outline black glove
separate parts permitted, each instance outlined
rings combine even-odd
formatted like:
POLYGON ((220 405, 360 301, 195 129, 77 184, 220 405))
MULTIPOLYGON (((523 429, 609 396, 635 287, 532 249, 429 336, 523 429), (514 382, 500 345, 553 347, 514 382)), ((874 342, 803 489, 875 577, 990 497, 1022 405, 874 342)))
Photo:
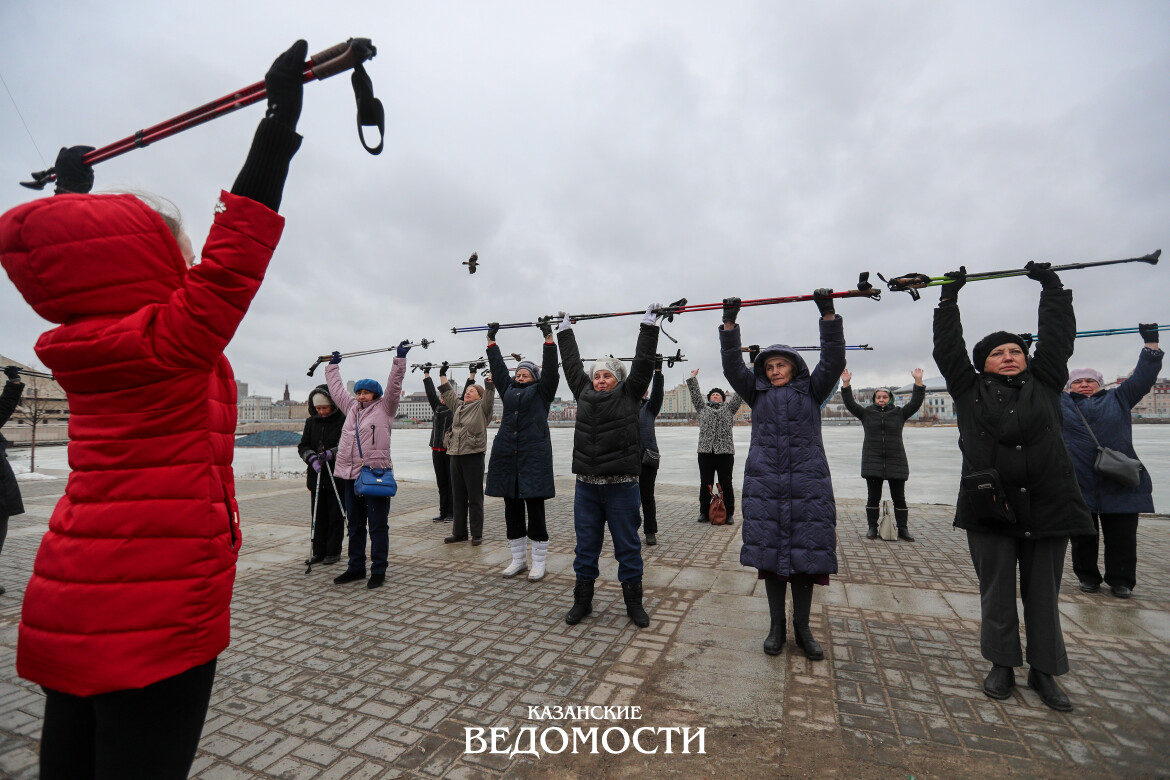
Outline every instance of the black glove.
POLYGON ((82 159, 85 154, 96 149, 91 146, 74 146, 69 148, 61 147, 55 163, 56 183, 55 194, 73 193, 84 194, 91 192, 94 182, 94 174, 92 166, 83 163, 82 159))
POLYGON ((723 300, 723 321, 735 324, 741 305, 741 300, 737 297, 728 297, 723 300))
POLYGON ((405 358, 409 352, 410 348, 409 343, 410 345, 409 339, 405 339, 398 344, 396 355, 399 358, 405 358))
POLYGON ((333 365, 338 364, 342 361, 342 355, 337 351, 333 351, 329 364, 333 365))
POLYGON ((446 376, 448 372, 449 366, 449 362, 445 361, 441 364, 439 372, 441 376, 446 376))
POLYGON ((830 297, 834 291, 830 288, 817 288, 813 293, 813 299, 822 317, 827 314, 835 314, 833 299, 830 297))
POLYGON ((1139 333, 1145 343, 1159 343, 1159 327, 1157 323, 1144 323, 1138 325, 1139 333))
POLYGON ((542 334, 546 339, 552 335, 552 324, 543 318, 538 321, 538 326, 542 334))
POLYGON ((941 296, 940 301, 950 300, 957 301, 959 290, 965 285, 967 272, 964 266, 960 266, 959 270, 945 273, 945 277, 955 281, 941 285, 941 296))
POLYGON ((655 371, 661 372, 663 365, 664 357, 660 354, 655 354, 655 371))
POLYGON ((266 117, 282 123, 291 130, 295 130, 302 108, 304 75, 304 65, 307 58, 307 42, 303 39, 297 41, 287 50, 275 59, 265 76, 265 84, 268 101, 266 117))
POLYGON ((1028 271, 1027 276, 1032 279, 1041 283, 1044 290, 1053 290, 1062 289, 1063 285, 1056 272, 1051 270, 1051 263, 1046 262, 1038 263, 1034 261, 1030 261, 1024 265, 1028 271))
POLYGON ((749 346, 748 350, 749 354, 749 362, 754 364, 760 352, 760 347, 757 343, 749 346))
POLYGON ((488 324, 487 335, 487 341, 490 343, 496 341, 496 335, 500 326, 499 322, 493 322, 488 324))
MULTIPOLYGON (((20 383, 20 371, 18 367, 13 365, 9 365, 4 367, 3 371, 9 381, 20 383)), ((1155 335, 1155 341, 1157 340, 1155 335)))

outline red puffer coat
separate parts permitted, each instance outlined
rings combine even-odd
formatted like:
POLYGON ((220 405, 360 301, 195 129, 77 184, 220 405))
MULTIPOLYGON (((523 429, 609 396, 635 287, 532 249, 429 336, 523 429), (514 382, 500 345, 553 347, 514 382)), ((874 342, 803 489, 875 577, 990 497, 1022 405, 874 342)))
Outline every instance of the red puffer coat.
POLYGON ((241 536, 231 467, 237 412, 233 372, 223 353, 257 291, 283 228, 283 217, 253 201, 223 192, 200 264, 188 270, 177 243, 158 214, 132 195, 61 195, 17 206, 0 218, 0 262, 22 295, 42 317, 61 325, 41 335, 35 351, 67 393, 71 412, 69 455, 72 472, 39 549, 24 600, 18 640, 18 675, 52 689, 82 696, 146 686, 212 660, 229 644, 230 603, 241 536))

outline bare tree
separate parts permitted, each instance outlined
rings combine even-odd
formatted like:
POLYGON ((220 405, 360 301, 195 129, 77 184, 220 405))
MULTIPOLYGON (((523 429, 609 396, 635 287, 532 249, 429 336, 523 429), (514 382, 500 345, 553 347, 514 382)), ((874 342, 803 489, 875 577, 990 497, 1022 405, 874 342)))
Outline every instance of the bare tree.
POLYGON ((38 426, 47 423, 52 416, 60 415, 65 402, 63 391, 52 380, 40 377, 23 375, 22 380, 25 385, 25 389, 13 416, 15 420, 29 426, 31 430, 30 453, 30 472, 35 470, 35 455, 38 426))

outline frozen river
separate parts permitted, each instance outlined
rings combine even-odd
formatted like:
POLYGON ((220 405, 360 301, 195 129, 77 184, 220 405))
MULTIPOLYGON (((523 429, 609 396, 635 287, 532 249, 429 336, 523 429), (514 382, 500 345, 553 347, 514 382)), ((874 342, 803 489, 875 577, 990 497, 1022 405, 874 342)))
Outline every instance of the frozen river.
MULTIPOLYGON (((956 427, 919 428, 909 427, 904 434, 911 470, 906 492, 909 503, 955 503, 960 465, 956 427)), ((860 476, 861 426, 826 426, 822 431, 838 498, 866 498, 866 485, 860 476)), ((697 486, 698 474, 696 455, 697 427, 658 426, 657 435, 662 457, 658 483, 697 486)), ((1160 513, 1170 513, 1170 425, 1135 425, 1133 430, 1137 453, 1153 477, 1155 509, 1160 513)), ((428 429, 395 429, 392 441, 392 454, 398 478, 425 482, 433 479, 428 429)), ((303 474, 304 468, 294 448, 236 448, 235 469, 239 478, 303 474)), ((572 428, 552 428, 555 474, 571 476, 572 428)), ((37 453, 38 471, 61 475, 68 469, 64 447, 41 447, 37 453)), ((737 491, 742 482, 744 465, 750 438, 750 427, 738 426, 733 430, 736 444, 735 479, 737 491)), ((27 471, 28 450, 10 450, 11 462, 18 473, 27 471)))

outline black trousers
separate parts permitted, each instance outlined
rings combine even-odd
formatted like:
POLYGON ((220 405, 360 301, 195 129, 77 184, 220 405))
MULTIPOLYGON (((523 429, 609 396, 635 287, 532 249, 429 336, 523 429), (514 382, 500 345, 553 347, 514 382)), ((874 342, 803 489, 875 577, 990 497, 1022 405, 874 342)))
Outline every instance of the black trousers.
POLYGON ((484 502, 483 483, 485 459, 485 452, 461 455, 450 455, 451 477, 453 496, 453 513, 454 519, 453 536, 460 537, 468 536, 469 527, 471 538, 482 538, 483 522, 483 506, 484 502))
POLYGON ((1110 587, 1125 587, 1132 590, 1136 584, 1136 536, 1138 525, 1138 513, 1122 514, 1093 514, 1093 523, 1099 534, 1087 536, 1074 536, 1070 539, 1073 570, 1080 581, 1099 585, 1103 580, 1110 587), (1105 573, 1103 579, 1098 566, 1099 539, 1104 538, 1104 563, 1105 573))
POLYGON ((1018 564, 1020 597, 1023 602, 1028 664, 1053 676, 1067 673, 1069 665, 1058 612, 1059 588, 1069 537, 1047 538, 1033 541, 1007 535, 985 533, 967 530, 970 553, 979 582, 981 603, 981 649, 983 657, 997 665, 1015 667, 1023 664, 1019 635, 1019 623, 1016 605, 1016 569, 1018 564))
POLYGON ((658 529, 656 515, 655 484, 659 469, 659 465, 649 465, 643 461, 639 484, 642 513, 644 517, 644 534, 656 534, 658 529))
POLYGON ((76 696, 45 688, 46 698, 40 758, 40 780, 180 780, 187 777, 194 759, 207 711, 216 665, 214 660, 143 688, 117 691, 86 697, 76 696))
POLYGON ((545 498, 533 498, 525 499, 504 497, 505 517, 508 540, 526 537, 534 541, 548 541, 548 536, 546 524, 545 498))
POLYGON ((729 520, 733 517, 735 504, 734 500, 733 479, 734 454, 722 454, 698 453, 698 460, 701 483, 699 493, 700 513, 701 517, 707 517, 711 498, 709 486, 714 484, 716 472, 718 474, 718 481, 729 520))
POLYGON ((440 501, 440 516, 448 518, 453 516, 451 471, 449 457, 445 450, 432 450, 432 459, 440 501))
POLYGON ((316 519, 313 534, 312 550, 314 556, 327 556, 340 555, 346 525, 342 519, 342 507, 338 500, 342 485, 338 481, 336 494, 329 474, 322 472, 319 487, 319 496, 315 496, 318 490, 318 486, 314 478, 314 487, 310 489, 310 514, 316 501, 316 519))
POLYGON ((867 507, 880 507, 883 489, 883 483, 889 481, 890 494, 894 507, 898 509, 903 509, 907 508, 905 497, 905 488, 906 480, 884 480, 880 478, 866 477, 867 487, 867 507))

